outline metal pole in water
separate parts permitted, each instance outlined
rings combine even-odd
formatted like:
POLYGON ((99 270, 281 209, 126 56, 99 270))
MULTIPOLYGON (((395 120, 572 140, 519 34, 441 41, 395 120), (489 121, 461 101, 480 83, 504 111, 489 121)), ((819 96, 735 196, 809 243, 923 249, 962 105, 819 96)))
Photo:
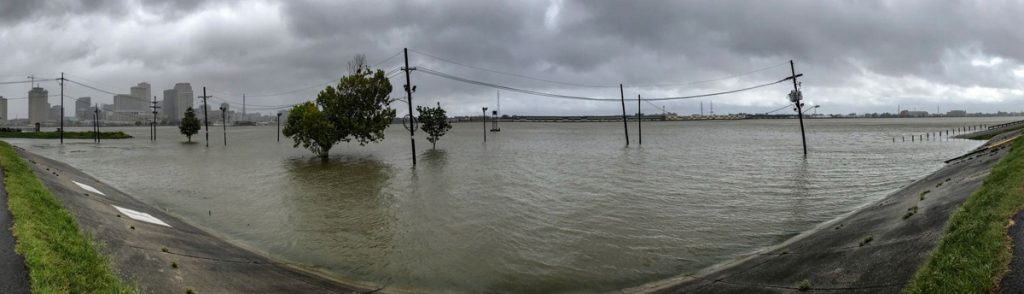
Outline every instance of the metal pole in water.
POLYGON ((807 148, 805 132, 803 120, 802 109, 803 104, 800 96, 799 98, 800 93, 798 88, 797 75, 795 71, 794 61, 790 60, 792 79, 795 94, 798 95, 798 99, 794 102, 797 107, 798 116, 800 124, 804 155, 808 154, 807 153, 807 148))
POLYGON ((412 95, 413 89, 411 84, 410 73, 413 69, 409 67, 408 56, 408 52, 407 48, 403 48, 405 67, 402 69, 405 71, 406 79, 405 89, 407 93, 407 97, 409 117, 409 121, 410 139, 412 155, 412 160, 414 167, 416 164, 415 139, 415 128, 412 95))
POLYGON ((623 86, 624 85, 620 84, 620 95, 622 106, 622 116, 624 128, 625 137, 626 141, 626 146, 629 146, 628 127, 626 120, 625 106, 624 99, 624 93, 623 86))
POLYGON ((638 110, 637 114, 638 122, 638 144, 642 146, 642 120, 641 101, 641 97, 638 93, 638 100, 637 98, 638 106, 638 110))

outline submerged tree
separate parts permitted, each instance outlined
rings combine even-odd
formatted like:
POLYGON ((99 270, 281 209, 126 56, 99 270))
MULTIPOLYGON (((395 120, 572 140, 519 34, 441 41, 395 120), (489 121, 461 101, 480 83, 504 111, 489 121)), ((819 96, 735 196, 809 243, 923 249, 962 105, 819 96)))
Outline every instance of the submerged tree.
POLYGON ((335 134, 333 125, 322 111, 312 102, 307 101, 293 107, 290 111, 284 128, 281 132, 287 137, 294 139, 294 147, 301 145, 318 156, 326 158, 329 151, 338 140, 335 134))
POLYGON ((417 110, 419 113, 418 120, 420 124, 420 128, 428 135, 427 140, 432 143, 432 148, 436 148, 436 142, 452 128, 446 115, 446 111, 442 108, 438 102, 437 107, 429 107, 417 106, 417 110))
POLYGON ((196 134, 201 129, 201 125, 192 107, 189 107, 185 112, 184 116, 179 125, 179 129, 182 134, 187 136, 189 142, 191 142, 191 137, 196 134))
POLYGON ((367 66, 363 65, 350 75, 342 77, 336 87, 328 86, 318 94, 315 102, 308 102, 294 106, 289 114, 283 134, 293 139, 295 147, 301 145, 321 157, 326 158, 331 147, 338 142, 356 140, 360 145, 383 140, 385 130, 395 118, 396 110, 390 107, 391 100, 388 96, 392 90, 392 85, 382 70, 371 71, 367 66))

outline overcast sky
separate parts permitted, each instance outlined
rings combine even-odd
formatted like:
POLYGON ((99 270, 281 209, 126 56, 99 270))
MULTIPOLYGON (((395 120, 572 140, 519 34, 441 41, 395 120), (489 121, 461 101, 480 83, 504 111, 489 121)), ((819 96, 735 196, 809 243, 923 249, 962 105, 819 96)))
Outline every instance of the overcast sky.
MULTIPOLYGON (((790 74, 788 60, 794 59, 808 104, 820 104, 822 113, 895 112, 898 108, 923 110, 1024 111, 1024 34, 1019 33, 1024 6, 1021 1, 592 1, 529 0, 505 1, 233 1, 157 0, 43 1, 1 0, 0 11, 0 82, 24 80, 30 74, 49 79, 65 72, 68 78, 119 93, 129 93, 129 87, 143 81, 151 83, 157 96, 178 82, 190 82, 198 95, 204 85, 217 103, 227 100, 238 110, 246 92, 250 111, 273 112, 272 108, 312 99, 321 88, 347 72, 346 64, 357 54, 365 54, 371 64, 390 73, 402 64, 401 49, 410 48, 410 65, 469 79, 542 92, 602 98, 619 98, 618 84, 626 84, 625 96, 668 97, 730 90, 778 80, 790 74)), ((495 107, 496 90, 413 71, 415 105, 443 104, 454 115, 477 114, 482 106, 495 107)), ((714 102, 715 112, 763 112, 785 106, 792 84, 782 84, 718 97, 653 103, 669 111, 687 114, 699 111, 699 101, 714 102)), ((619 114, 619 103, 569 100, 533 96, 502 90, 501 108, 504 114, 619 114)), ((66 94, 111 104, 113 96, 72 84, 66 87, 66 94)), ((0 85, 0 97, 26 98, 28 84, 0 85)), ((8 102, 12 117, 26 117, 27 108, 24 98, 8 102)), ((403 97, 404 74, 393 77, 394 97, 403 97)), ((54 95, 60 90, 55 81, 41 84, 54 95)), ((398 101, 392 105, 403 115, 407 106, 398 101)), ((645 102, 644 112, 659 112, 645 102)))

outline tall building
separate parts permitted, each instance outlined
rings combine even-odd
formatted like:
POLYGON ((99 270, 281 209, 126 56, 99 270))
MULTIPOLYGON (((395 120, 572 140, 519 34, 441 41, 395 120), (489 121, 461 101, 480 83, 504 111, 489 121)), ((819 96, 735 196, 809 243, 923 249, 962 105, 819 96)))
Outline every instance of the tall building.
POLYGON ((151 85, 146 82, 142 82, 135 86, 130 88, 131 96, 136 97, 138 105, 134 106, 138 111, 145 111, 149 108, 149 103, 153 97, 151 95, 151 85))
POLYGON ((164 90, 164 95, 163 99, 162 110, 165 116, 170 123, 177 123, 182 119, 186 110, 190 107, 194 107, 194 96, 190 83, 176 83, 173 89, 164 90))
POLYGON ((177 106, 177 92, 173 89, 163 90, 162 110, 164 114, 169 123, 175 123, 181 120, 176 114, 178 113, 177 106))
POLYGON ((48 118, 50 107, 48 100, 48 91, 40 87, 33 87, 29 92, 28 104, 29 112, 29 124, 33 125, 36 123, 45 123, 49 121, 48 118))
POLYGON ((54 105, 50 107, 48 115, 49 119, 49 121, 54 121, 54 122, 62 120, 61 119, 61 106, 59 105, 54 105))
POLYGON ((138 106, 139 98, 126 94, 118 94, 113 97, 114 107, 114 112, 140 112, 145 110, 138 106))
POLYGON ((8 103, 8 99, 4 98, 5 97, 0 96, 0 123, 5 123, 9 120, 8 113, 8 109, 7 105, 8 103))
POLYGON ((81 97, 76 100, 75 105, 75 114, 76 118, 80 121, 88 121, 92 119, 93 111, 91 105, 91 97, 81 97))
POLYGON ((176 92, 175 106, 175 110, 174 114, 177 119, 175 121, 180 121, 183 116, 186 109, 190 107, 194 107, 194 97, 192 88, 189 83, 178 83, 173 87, 176 92))

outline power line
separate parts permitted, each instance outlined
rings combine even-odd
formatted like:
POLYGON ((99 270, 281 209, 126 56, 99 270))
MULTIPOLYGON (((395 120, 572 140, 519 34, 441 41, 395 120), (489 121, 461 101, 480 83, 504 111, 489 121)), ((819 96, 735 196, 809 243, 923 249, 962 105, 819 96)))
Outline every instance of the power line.
POLYGON ((469 68, 493 73, 510 76, 526 79, 570 86, 598 88, 616 88, 619 86, 603 85, 598 85, 574 83, 552 80, 538 78, 512 73, 506 72, 483 68, 462 63, 439 57, 422 52, 412 49, 408 49, 415 53, 441 61, 465 67, 469 68))
MULTIPOLYGON (((568 95, 549 93, 512 87, 503 85, 463 78, 434 70, 420 66, 419 70, 428 74, 465 83, 489 87, 538 96, 565 99, 595 101, 614 102, 622 99, 601 98, 581 96, 568 95)), ((792 78, 785 78, 778 81, 760 84, 753 86, 732 90, 703 94, 672 97, 650 98, 645 98, 642 100, 655 101, 678 100, 717 96, 751 90, 784 82, 792 78)), ((635 98, 625 99, 626 100, 636 100, 635 98)))
MULTIPOLYGON (((531 80, 578 87, 601 88, 617 88, 617 85, 602 85, 575 83, 539 78, 518 74, 479 67, 447 59, 412 49, 409 50, 418 54, 432 58, 441 61, 473 69, 531 80)), ((753 70, 730 75, 711 79, 677 83, 651 84, 625 84, 625 87, 636 88, 665 87, 689 86, 719 81, 725 80, 761 72, 778 67, 783 66, 789 62, 782 62, 773 65, 753 70)))

